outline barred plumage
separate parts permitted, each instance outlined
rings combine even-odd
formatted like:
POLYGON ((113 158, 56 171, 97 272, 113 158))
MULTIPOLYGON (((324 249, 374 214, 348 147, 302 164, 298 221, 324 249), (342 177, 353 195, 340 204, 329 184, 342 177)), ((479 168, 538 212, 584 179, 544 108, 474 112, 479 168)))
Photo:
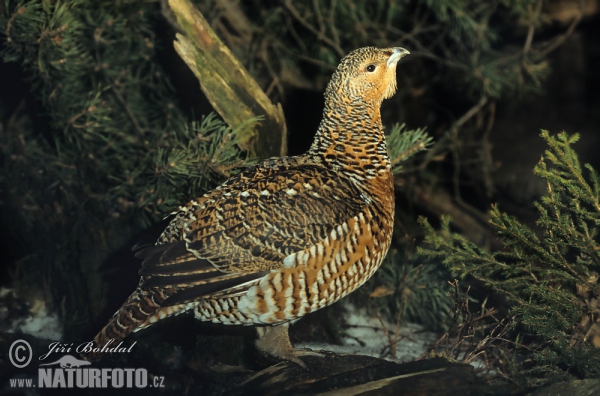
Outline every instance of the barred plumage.
POLYGON ((364 283, 380 265, 390 245, 394 213, 393 178, 380 118, 381 101, 393 95, 396 89, 396 63, 409 52, 401 48, 380 49, 367 47, 353 51, 342 60, 326 90, 323 118, 310 150, 302 156, 269 159, 248 168, 212 191, 180 208, 155 245, 139 250, 136 255, 143 260, 140 285, 94 340, 100 348, 112 338, 119 340, 164 318, 190 311, 200 320, 239 325, 260 325, 257 347, 265 353, 304 365, 298 357, 312 352, 294 349, 287 334, 288 325, 303 316, 337 301, 364 283))

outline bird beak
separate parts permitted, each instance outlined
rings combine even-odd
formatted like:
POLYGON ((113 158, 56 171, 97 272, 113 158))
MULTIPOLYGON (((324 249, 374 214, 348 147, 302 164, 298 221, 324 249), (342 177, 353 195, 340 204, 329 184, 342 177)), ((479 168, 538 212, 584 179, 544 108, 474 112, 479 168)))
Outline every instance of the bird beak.
POLYGON ((394 46, 392 55, 390 57, 387 62, 387 66, 389 67, 396 64, 399 60, 410 53, 409 51, 403 48, 399 47, 395 47, 394 46))

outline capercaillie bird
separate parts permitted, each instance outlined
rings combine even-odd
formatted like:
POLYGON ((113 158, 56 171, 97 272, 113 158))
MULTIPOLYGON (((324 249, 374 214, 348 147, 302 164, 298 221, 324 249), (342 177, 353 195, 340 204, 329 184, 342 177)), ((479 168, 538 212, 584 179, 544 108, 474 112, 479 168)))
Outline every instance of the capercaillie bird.
MULTIPOLYGON (((304 155, 268 159, 249 167, 213 190, 179 208, 154 245, 141 248, 136 254, 142 261, 140 285, 93 340, 99 349, 111 340, 114 345, 131 333, 141 330, 162 319, 190 311, 200 320, 226 324, 257 326, 259 336, 255 344, 259 350, 280 360, 289 360, 305 367, 300 356, 318 353, 293 347, 288 336, 288 326, 303 316, 338 301, 368 280, 380 265, 390 246, 395 208, 392 172, 380 115, 380 104, 396 92, 396 64, 409 52, 402 48, 384 48, 365 47, 355 50, 342 59, 326 89, 323 117, 311 147, 304 155)), ((87 358, 93 360, 99 355, 91 353, 87 358)))

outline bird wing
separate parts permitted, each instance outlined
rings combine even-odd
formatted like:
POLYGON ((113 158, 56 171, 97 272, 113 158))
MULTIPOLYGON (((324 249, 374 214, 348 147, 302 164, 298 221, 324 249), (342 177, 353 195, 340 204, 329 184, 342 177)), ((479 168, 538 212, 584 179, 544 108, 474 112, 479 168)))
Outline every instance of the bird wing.
POLYGON ((283 267, 283 260, 291 254, 309 248, 327 237, 333 228, 359 213, 367 205, 360 191, 347 179, 330 169, 317 164, 298 164, 289 159, 287 164, 265 162, 249 168, 237 177, 230 180, 197 201, 193 201, 178 211, 156 245, 141 249, 136 255, 144 259, 141 271, 143 288, 165 288, 173 291, 161 305, 178 304, 208 297, 229 297, 242 294, 270 271, 283 267))

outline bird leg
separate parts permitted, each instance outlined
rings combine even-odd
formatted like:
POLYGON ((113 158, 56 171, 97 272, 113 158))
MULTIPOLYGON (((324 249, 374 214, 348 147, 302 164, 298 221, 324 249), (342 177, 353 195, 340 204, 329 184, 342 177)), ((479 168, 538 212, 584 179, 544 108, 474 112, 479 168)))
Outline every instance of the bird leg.
POLYGON ((295 349, 291 343, 288 332, 289 328, 289 323, 285 323, 281 325, 273 326, 257 327, 258 338, 255 342, 257 349, 266 355, 274 357, 280 360, 285 360, 293 362, 297 364, 306 370, 308 369, 304 362, 298 357, 303 356, 316 356, 323 357, 323 354, 307 349, 295 349))

